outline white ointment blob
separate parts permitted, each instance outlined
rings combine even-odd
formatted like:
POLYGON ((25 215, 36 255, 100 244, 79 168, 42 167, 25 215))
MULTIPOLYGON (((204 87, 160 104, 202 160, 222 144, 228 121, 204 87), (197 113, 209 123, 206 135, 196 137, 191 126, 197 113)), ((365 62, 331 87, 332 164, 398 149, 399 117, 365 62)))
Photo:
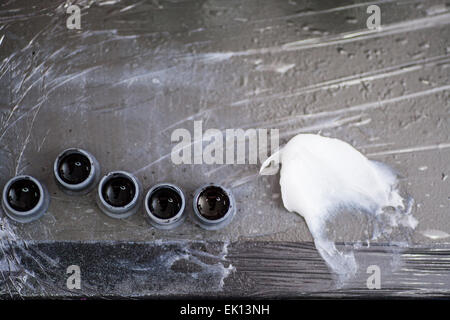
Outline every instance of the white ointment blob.
MULTIPOLYGON (((397 176, 390 168, 381 163, 370 160, 349 144, 340 140, 313 134, 299 134, 291 139, 281 150, 275 153, 264 162, 260 170, 260 174, 275 174, 278 170, 278 163, 281 163, 280 180, 281 191, 283 204, 288 211, 297 213, 303 216, 314 239, 316 247, 321 255, 335 273, 346 276, 356 273, 357 267, 353 253, 344 253, 337 250, 335 244, 327 235, 327 225, 333 216, 346 210, 370 216, 374 220, 382 219, 387 220, 390 228, 401 226, 414 229, 418 222, 410 213, 412 200, 406 208, 403 199, 397 187, 397 176), (387 212, 385 208, 392 208, 391 212, 387 212)), ((384 232, 383 230, 374 230, 372 239, 376 238, 384 232)))

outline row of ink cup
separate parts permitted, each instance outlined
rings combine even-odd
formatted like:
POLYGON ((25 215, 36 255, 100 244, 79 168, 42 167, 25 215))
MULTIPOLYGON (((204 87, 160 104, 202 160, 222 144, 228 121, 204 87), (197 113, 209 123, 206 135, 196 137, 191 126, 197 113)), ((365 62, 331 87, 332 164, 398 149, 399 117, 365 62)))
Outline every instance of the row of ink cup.
MULTIPOLYGON (((126 218, 138 212, 142 201, 143 188, 140 182, 133 174, 123 171, 114 171, 107 174, 100 179, 100 167, 99 163, 92 154, 84 150, 76 148, 70 148, 62 152, 55 160, 53 170, 56 181, 60 188, 66 193, 73 196, 87 194, 97 187, 97 204, 100 210, 109 217, 120 219, 126 218)), ((2 207, 5 214, 13 220, 22 223, 27 223, 39 219, 48 209, 50 202, 50 197, 46 187, 34 177, 27 175, 20 175, 9 180, 3 189, 2 196, 2 207)), ((159 229, 171 229, 180 225, 186 218, 185 208, 186 202, 183 191, 176 185, 169 183, 159 183, 151 188, 146 194, 143 201, 144 213, 151 225, 159 229)), ((234 197, 228 189, 220 185, 211 183, 198 188, 194 194, 193 203, 194 215, 199 226, 208 230, 216 230, 224 227, 231 221, 236 212, 234 197)))

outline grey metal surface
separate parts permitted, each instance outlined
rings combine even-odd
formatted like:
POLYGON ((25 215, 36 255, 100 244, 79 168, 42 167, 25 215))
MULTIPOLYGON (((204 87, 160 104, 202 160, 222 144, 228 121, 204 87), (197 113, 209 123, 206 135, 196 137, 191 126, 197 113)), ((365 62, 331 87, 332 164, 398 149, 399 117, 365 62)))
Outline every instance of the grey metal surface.
MULTIPOLYGON (((450 172, 450 98, 450 9, 445 0, 417 1, 276 1, 272 0, 222 1, 75 1, 82 9, 81 30, 67 30, 65 4, 61 1, 23 1, 3 1, 0 5, 0 187, 16 174, 30 174, 44 181, 51 194, 50 211, 40 220, 28 225, 15 225, 3 217, 1 235, 7 239, 42 241, 150 241, 154 240, 243 241, 252 240, 303 242, 312 240, 301 216, 286 212, 281 203, 278 176, 258 177, 258 165, 174 165, 171 161, 171 134, 177 127, 193 131, 193 120, 203 120, 203 129, 254 128, 278 128, 283 142, 300 132, 316 132, 348 141, 370 158, 390 164, 401 174, 403 187, 415 200, 413 214, 420 222, 410 240, 419 245, 447 244, 450 238, 431 239, 425 236, 427 229, 450 233, 450 188, 448 176, 450 172), (192 192, 203 183, 216 182, 229 187, 235 195, 238 211, 230 226, 216 232, 204 231, 195 225, 192 212, 181 227, 170 231, 154 229, 146 222, 143 211, 123 221, 111 219, 97 209, 94 193, 83 197, 70 197, 59 190, 52 177, 52 165, 57 155, 68 147, 80 147, 92 153, 100 162, 103 173, 119 169, 133 172, 142 181, 145 191, 158 182, 173 182, 183 189, 188 199, 186 210, 191 210, 192 192), (366 28, 367 8, 371 4, 380 5, 382 15, 382 29, 374 32, 366 28)), ((336 221, 336 239, 340 241, 365 240, 361 221, 336 221)))

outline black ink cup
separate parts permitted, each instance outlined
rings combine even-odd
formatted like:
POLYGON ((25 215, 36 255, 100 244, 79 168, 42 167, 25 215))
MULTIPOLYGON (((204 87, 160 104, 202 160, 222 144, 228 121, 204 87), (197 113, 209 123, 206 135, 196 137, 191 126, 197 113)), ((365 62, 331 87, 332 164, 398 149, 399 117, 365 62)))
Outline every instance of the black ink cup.
POLYGON ((200 188, 194 193, 193 206, 195 216, 199 224, 199 226, 207 230, 215 230, 223 228, 230 223, 236 212, 234 198, 232 194, 228 189, 216 184, 208 184, 200 188))
POLYGON ((83 195, 88 193, 93 190, 99 179, 100 175, 100 167, 98 162, 92 154, 84 150, 75 148, 71 148, 63 151, 57 158, 54 163, 54 175, 58 184, 65 193, 72 195, 83 195))
POLYGON ((103 213, 113 218, 121 219, 129 217, 138 211, 139 207, 139 202, 142 192, 142 188, 138 179, 133 175, 124 171, 115 171, 108 174, 102 178, 98 186, 97 201, 99 207, 103 213))
POLYGON ((2 197, 2 208, 6 215, 13 220, 22 223, 27 223, 39 219, 43 214, 47 212, 50 202, 50 196, 45 186, 33 177, 26 175, 21 175, 13 178, 7 182, 3 190, 2 197))
POLYGON ((144 203, 145 212, 148 217, 150 222, 155 228, 162 229, 173 229, 180 225, 185 219, 184 211, 185 207, 185 198, 181 189, 173 184, 167 183, 161 183, 154 186, 147 192, 144 203))

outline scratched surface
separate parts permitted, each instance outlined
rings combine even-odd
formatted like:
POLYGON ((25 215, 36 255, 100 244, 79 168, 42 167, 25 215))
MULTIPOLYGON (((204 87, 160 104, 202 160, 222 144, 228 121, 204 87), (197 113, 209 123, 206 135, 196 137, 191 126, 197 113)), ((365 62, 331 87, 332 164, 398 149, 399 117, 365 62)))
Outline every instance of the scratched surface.
MULTIPOLYGON (((3 240, 62 241, 152 241, 156 240, 237 241, 286 241, 298 244, 312 239, 301 216, 289 213, 282 206, 277 176, 258 177, 258 165, 174 165, 171 161, 171 133, 179 127, 193 131, 193 120, 203 120, 203 129, 254 128, 274 128, 280 130, 281 144, 299 132, 311 132, 346 140, 370 158, 388 163, 399 172, 403 189, 416 200, 412 212, 420 223, 409 240, 414 244, 432 246, 449 242, 450 172, 450 8, 446 1, 278 1, 272 0, 222 1, 74 1, 82 9, 81 30, 67 30, 64 1, 11 1, 0 3, 0 188, 15 174, 31 174, 45 183, 51 194, 51 209, 41 220, 27 225, 15 225, 2 216, 0 235, 3 240), (137 174, 146 190, 158 182, 167 181, 178 184, 187 193, 189 217, 181 227, 169 232, 152 229, 140 214, 120 222, 104 216, 96 207, 93 194, 82 197, 69 197, 58 189, 52 177, 53 160, 62 149, 75 146, 86 149, 97 157, 104 173, 113 170, 126 170, 137 174), (215 233, 202 231, 193 222, 189 199, 196 188, 207 182, 223 183, 231 188, 236 198, 238 211, 232 225, 215 233), (374 32, 366 28, 367 7, 370 3, 380 5, 383 28, 374 32)), ((367 240, 360 221, 337 221, 336 240, 352 242, 367 240)))

